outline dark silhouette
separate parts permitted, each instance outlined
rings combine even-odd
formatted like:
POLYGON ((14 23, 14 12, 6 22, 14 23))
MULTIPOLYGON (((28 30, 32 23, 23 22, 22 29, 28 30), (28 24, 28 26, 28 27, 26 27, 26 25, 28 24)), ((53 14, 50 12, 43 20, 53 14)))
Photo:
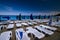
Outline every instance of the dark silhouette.
POLYGON ((50 17, 49 26, 51 25, 52 21, 52 17, 50 17))
POLYGON ((19 14, 19 20, 21 20, 21 14, 19 14))
POLYGON ((39 14, 38 19, 40 19, 40 15, 39 14))
POLYGON ((49 14, 48 19, 50 19, 50 15, 49 14))
POLYGON ((19 15, 18 16, 17 14, 16 19, 19 20, 19 15))
POLYGON ((0 23, 1 21, 1 15, 0 17, 0 23))
POLYGON ((33 19, 33 15, 31 13, 30 18, 32 21, 33 19))
POLYGON ((44 20, 46 17, 46 15, 44 15, 44 20))
POLYGON ((25 15, 24 18, 25 20, 25 15))
POLYGON ((58 23, 59 19, 59 18, 58 15, 56 20, 58 23))

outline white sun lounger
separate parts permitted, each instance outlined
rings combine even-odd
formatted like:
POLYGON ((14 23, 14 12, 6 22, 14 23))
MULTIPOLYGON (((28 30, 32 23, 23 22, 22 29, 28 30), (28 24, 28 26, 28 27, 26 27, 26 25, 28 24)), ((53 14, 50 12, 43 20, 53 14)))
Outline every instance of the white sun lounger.
POLYGON ((11 24, 15 22, 11 21, 9 21, 10 24, 11 22, 11 24))
POLYGON ((30 22, 33 24, 38 24, 35 22, 30 22))
POLYGON ((40 23, 40 19, 35 19, 33 20, 40 23))
POLYGON ((14 24, 9 24, 7 28, 6 26, 7 29, 12 29, 14 26, 14 24))
POLYGON ((40 39, 44 37, 45 35, 44 34, 40 32, 35 29, 34 29, 31 27, 27 27, 26 29, 28 30, 25 32, 30 33, 31 33, 35 35, 35 37, 39 38, 40 39))
POLYGON ((44 19, 40 19, 41 24, 43 22, 48 22, 50 20, 44 19))
POLYGON ((20 23, 16 23, 17 28, 18 27, 21 27, 23 25, 20 23))
POLYGON ((60 27, 60 21, 58 22, 52 22, 51 26, 52 25, 54 25, 60 27))
POLYGON ((36 28, 41 31, 42 31, 47 34, 49 35, 53 35, 51 34, 55 33, 51 31, 41 27, 37 26, 34 27, 36 28))
POLYGON ((39 25, 43 27, 43 28, 47 28, 54 31, 58 29, 54 27, 44 26, 46 25, 39 25))
POLYGON ((30 25, 32 25, 34 24, 30 22, 26 22, 30 25))
POLYGON ((22 23, 20 24, 28 26, 28 24, 26 23, 22 23))
POLYGON ((16 20, 18 21, 15 21, 15 23, 19 23, 23 21, 16 20))
POLYGON ((19 32, 23 32, 22 39, 21 40, 30 40, 30 39, 27 34, 23 29, 24 28, 19 28, 21 29, 18 29, 15 31, 16 35, 16 40, 20 40, 20 34, 19 32))
POLYGON ((0 40, 9 40, 10 38, 11 36, 12 38, 12 32, 11 31, 8 31, 1 33, 0 38, 0 40))

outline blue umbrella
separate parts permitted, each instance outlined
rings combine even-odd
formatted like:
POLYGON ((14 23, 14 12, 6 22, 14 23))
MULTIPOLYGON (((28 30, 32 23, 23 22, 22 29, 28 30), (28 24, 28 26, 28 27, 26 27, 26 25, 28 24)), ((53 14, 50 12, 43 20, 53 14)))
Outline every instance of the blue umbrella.
POLYGON ((21 20, 21 14, 19 14, 19 20, 21 20))
POLYGON ((19 32, 20 34, 20 40, 21 40, 23 36, 23 32, 19 32))
POLYGON ((57 23, 59 21, 59 17, 57 15, 57 21, 56 19, 57 23))
POLYGON ((33 19, 33 15, 31 13, 30 18, 32 21, 33 19))
POLYGON ((51 25, 52 21, 52 17, 50 17, 49 25, 51 25))

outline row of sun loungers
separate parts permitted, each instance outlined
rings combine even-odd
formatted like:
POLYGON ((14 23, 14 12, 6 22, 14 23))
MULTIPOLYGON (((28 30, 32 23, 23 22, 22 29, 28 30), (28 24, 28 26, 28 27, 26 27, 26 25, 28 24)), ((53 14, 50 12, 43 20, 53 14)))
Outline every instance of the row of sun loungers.
MULTIPOLYGON (((50 30, 43 28, 39 26, 35 26, 33 29, 32 27, 28 27, 26 28, 26 31, 23 30, 23 28, 20 28, 15 30, 15 33, 16 33, 16 40, 30 40, 30 37, 28 36, 29 33, 33 34, 35 37, 37 37, 38 39, 44 38, 45 37, 45 34, 51 35, 54 34, 54 32, 50 30), (34 29, 37 28, 38 30, 34 29), (41 32, 37 31, 40 30, 41 32), (44 35, 43 32, 45 33, 44 35), (42 31, 44 31, 42 32, 42 31)), ((4 32, 0 34, 0 38, 1 38, 1 40, 9 40, 12 35, 12 32, 11 31, 4 32), (7 36, 7 37, 6 37, 7 36)))
MULTIPOLYGON (((44 36, 45 38, 45 34, 43 34, 43 33, 38 31, 35 29, 31 27, 27 27, 26 30, 28 31, 24 31, 23 28, 18 29, 15 31, 16 35, 16 40, 30 40, 30 38, 28 36, 29 33, 31 33, 35 35, 35 37, 37 37, 39 39, 43 38, 44 36)), ((1 40, 9 40, 11 36, 10 37, 11 33, 12 32, 5 32, 0 35, 1 40), (7 36, 7 37, 6 38, 6 36, 7 36)), ((39 29, 39 30, 44 32, 45 33, 49 35, 52 35, 54 32, 51 31, 37 26, 34 27, 38 29, 39 29)))
MULTIPOLYGON (((29 22, 25 23, 23 22, 21 23, 16 23, 16 27, 19 27, 23 25, 25 26, 26 24, 26 26, 31 25, 37 24, 37 22, 29 22)), ((47 28, 52 30, 56 30, 56 28, 43 25, 39 25, 42 26, 45 28, 47 28)), ((10 29, 14 27, 14 24, 8 24, 8 28, 7 26, 6 29, 10 29)), ((0 28, 1 30, 1 26, 0 28)))
MULTIPOLYGON (((54 31, 56 31, 58 29, 54 27, 46 26, 46 25, 38 25, 38 26, 35 26, 33 28, 32 27, 26 27, 26 31, 23 28, 20 28, 15 30, 16 40, 30 40, 30 37, 28 36, 29 33, 33 34, 34 36, 37 37, 38 39, 44 38, 46 36, 45 34, 51 35, 54 34, 54 31), (39 29, 37 30, 37 29, 39 29), (38 30, 40 30, 38 31, 38 30), (52 30, 54 30, 52 31, 52 30), (45 32, 43 33, 43 32, 45 32), (45 34, 44 34, 45 33, 45 34)), ((10 40, 12 36, 12 31, 7 31, 7 32, 4 32, 0 34, 0 40, 10 40)), ((28 26, 28 25, 34 25, 34 24, 37 24, 37 22, 34 21, 34 22, 31 21, 31 22, 27 22, 27 23, 26 22, 21 22, 21 21, 19 22, 19 21, 15 21, 16 24, 16 27, 22 27, 22 25, 27 25, 28 26)), ((6 27, 6 29, 11 29, 14 28, 14 22, 11 21, 10 23, 12 24, 8 24, 8 26, 6 27)), ((0 26, 0 30, 1 30, 1 27, 3 27, 3 26, 0 26)))

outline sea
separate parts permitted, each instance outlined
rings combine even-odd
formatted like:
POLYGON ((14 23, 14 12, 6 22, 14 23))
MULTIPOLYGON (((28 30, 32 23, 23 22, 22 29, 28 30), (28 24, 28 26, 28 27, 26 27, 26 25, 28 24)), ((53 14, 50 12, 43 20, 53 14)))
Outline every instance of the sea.
MULTIPOLYGON (((17 15, 0 15, 0 20, 18 20, 17 15)), ((56 18, 56 16, 40 16, 34 15, 36 16, 32 16, 34 20, 35 19, 39 19, 39 16, 41 18, 40 19, 49 19, 51 17, 56 18)), ((21 19, 30 19, 30 16, 26 15, 27 16, 23 15, 22 14, 21 19)))

